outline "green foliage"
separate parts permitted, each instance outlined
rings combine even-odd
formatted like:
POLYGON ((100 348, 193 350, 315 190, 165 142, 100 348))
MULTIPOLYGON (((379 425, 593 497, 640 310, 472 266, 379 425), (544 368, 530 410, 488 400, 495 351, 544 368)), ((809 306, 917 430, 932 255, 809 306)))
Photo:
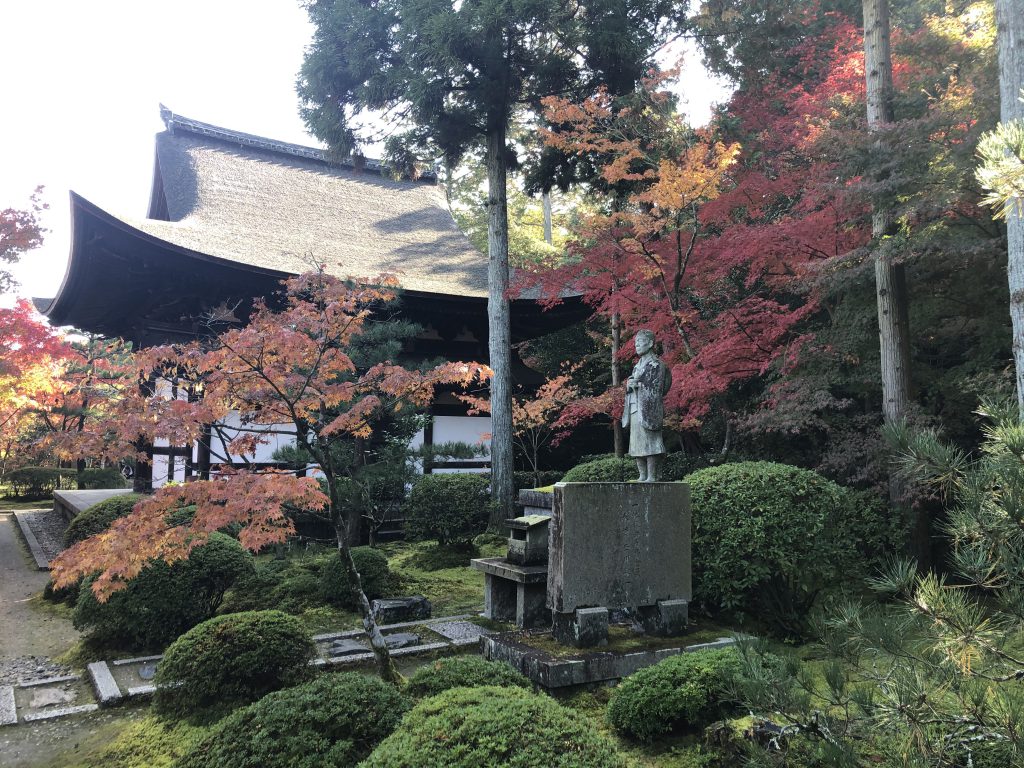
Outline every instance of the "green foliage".
POLYGON ((406 505, 406 533, 414 539, 435 538, 441 545, 470 541, 486 527, 489 508, 487 478, 471 473, 425 474, 413 487, 406 505))
POLYGON ((534 472, 522 471, 518 471, 514 472, 514 481, 516 491, 523 489, 532 489, 536 487, 544 487, 560 481, 564 474, 561 470, 540 470, 535 477, 534 472))
POLYGON ((916 562, 895 559, 869 583, 881 599, 876 602, 848 602, 836 606, 820 624, 821 661, 813 663, 791 658, 780 665, 765 662, 766 651, 762 643, 744 644, 740 696, 749 710, 785 719, 816 740, 832 742, 848 749, 883 731, 911 765, 986 765, 1018 765, 1024 757, 1024 700, 1017 672, 1024 666, 1020 651, 1024 630, 1024 428, 1015 401, 1003 405, 983 404, 986 439, 976 457, 941 442, 934 431, 912 431, 898 424, 886 432, 899 454, 899 465, 912 479, 933 486, 948 502, 942 531, 950 542, 949 575, 919 571, 916 562))
POLYGON ((117 735, 83 760, 72 763, 73 768, 171 768, 175 760, 189 751, 207 734, 207 728, 186 723, 170 721, 150 715, 123 726, 117 735))
POLYGON ((721 714, 731 678, 739 671, 740 664, 738 654, 732 649, 698 651, 671 657, 626 677, 613 692, 607 710, 608 721, 620 732, 638 740, 648 742, 680 725, 696 728, 709 724, 721 714))
POLYGON ((77 474, 77 481, 80 489, 120 489, 125 487, 125 479, 117 466, 98 468, 88 468, 77 474))
POLYGON ((639 476, 635 460, 628 457, 620 459, 610 457, 579 464, 568 471, 562 478, 562 482, 624 482, 637 479, 639 476))
MULTIPOLYGON (((363 590, 369 600, 386 596, 392 578, 386 557, 379 551, 369 547, 356 547, 351 550, 353 560, 360 577, 363 590)), ((358 603, 350 584, 339 553, 333 553, 324 560, 319 580, 319 592, 325 602, 342 608, 357 608, 358 603)))
POLYGON ((28 466, 9 471, 4 476, 4 481, 9 485, 13 496, 37 499, 52 496, 54 491, 73 487, 76 470, 50 467, 44 467, 28 466))
POLYGON ((64 547, 69 547, 83 540, 106 530, 114 520, 128 515, 136 503, 146 497, 142 494, 130 493, 112 497, 92 505, 73 518, 64 534, 64 547))
POLYGON ((194 627, 176 640, 167 650, 157 670, 154 704, 157 712, 178 718, 198 720, 220 714, 229 706, 252 701, 270 692, 308 679, 313 674, 309 663, 315 655, 315 645, 298 620, 278 611, 256 611, 217 616, 194 627))
POLYGON ((91 641, 101 645, 137 650, 161 648, 186 630, 214 615, 227 589, 239 578, 253 572, 252 556, 233 539, 223 534, 213 533, 205 544, 192 550, 188 559, 171 564, 155 559, 123 589, 115 593, 104 603, 100 603, 91 590, 92 578, 86 578, 81 585, 73 617, 75 627, 86 632, 91 641))
POLYGON ((409 679, 408 691, 410 695, 419 698, 433 696, 453 688, 487 686, 517 687, 529 690, 533 687, 529 680, 506 664, 501 662, 487 661, 477 655, 440 658, 417 669, 409 679))
POLYGON ((688 477, 693 515, 693 536, 695 597, 713 606, 734 611, 754 610, 784 634, 803 634, 803 620, 822 589, 838 585, 861 565, 849 533, 849 519, 859 511, 856 499, 847 490, 809 470, 767 462, 742 462, 699 470, 688 477))
POLYGON ((409 704, 396 688, 378 679, 357 673, 326 674, 312 681, 269 694, 255 703, 236 711, 219 723, 214 731, 174 764, 177 768, 346 768, 366 757, 375 746, 395 729, 409 704))
POLYGON ((984 134, 978 142, 978 153, 981 163, 976 172, 978 182, 989 193, 983 201, 995 209, 994 215, 1003 219, 1012 211, 1015 216, 1024 216, 1024 120, 1017 119, 999 123, 992 131, 984 134))
POLYGON ((456 688, 422 701, 406 715, 396 731, 383 741, 363 764, 363 768, 477 768, 482 765, 491 768, 616 768, 627 765, 625 758, 617 752, 613 744, 591 724, 546 696, 515 688, 489 686, 474 688, 456 688))

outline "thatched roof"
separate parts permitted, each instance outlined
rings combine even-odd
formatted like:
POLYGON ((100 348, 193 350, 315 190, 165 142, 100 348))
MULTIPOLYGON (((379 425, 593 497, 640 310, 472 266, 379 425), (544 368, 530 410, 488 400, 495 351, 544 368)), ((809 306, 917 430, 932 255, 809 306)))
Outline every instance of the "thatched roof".
POLYGON ((383 174, 379 163, 367 161, 364 168, 333 162, 323 150, 278 142, 205 124, 161 110, 167 130, 157 135, 156 169, 149 218, 136 220, 119 217, 127 224, 172 245, 241 265, 290 273, 306 271, 313 260, 324 263, 330 273, 344 277, 372 277, 385 272, 395 273, 406 290, 457 296, 482 297, 487 295, 487 260, 458 229, 432 176, 420 181, 396 181, 383 174))

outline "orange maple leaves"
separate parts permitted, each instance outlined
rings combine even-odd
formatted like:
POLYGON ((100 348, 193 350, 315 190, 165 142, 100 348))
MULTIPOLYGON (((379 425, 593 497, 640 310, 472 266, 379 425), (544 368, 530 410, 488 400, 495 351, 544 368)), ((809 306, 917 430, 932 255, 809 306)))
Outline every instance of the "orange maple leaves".
MULTIPOLYGON (((275 432, 259 426, 298 425, 303 445, 326 474, 332 473, 330 448, 335 440, 370 436, 376 417, 385 411, 429 404, 438 385, 468 386, 491 375, 489 367, 475 363, 446 363, 423 373, 386 362, 359 372, 346 351, 376 307, 396 299, 394 278, 383 276, 370 283, 343 281, 317 271, 286 281, 284 306, 278 310, 258 301, 248 326, 222 332, 206 342, 150 349, 132 358, 143 386, 127 390, 115 416, 80 434, 78 446, 94 455, 136 455, 139 447, 163 437, 176 446, 197 441, 206 425, 235 414, 244 428, 229 449, 250 454, 275 432)), ((161 489, 105 532, 64 552, 53 565, 55 584, 67 584, 84 575, 100 572, 92 587, 101 600, 121 587, 155 557, 170 561, 186 557, 209 533, 232 523, 241 524, 240 542, 252 551, 285 539, 293 530, 284 508, 325 509, 336 524, 343 518, 314 480, 279 471, 238 472, 228 469, 217 479, 161 489), (192 505, 197 509, 191 523, 170 527, 167 514, 192 505)))

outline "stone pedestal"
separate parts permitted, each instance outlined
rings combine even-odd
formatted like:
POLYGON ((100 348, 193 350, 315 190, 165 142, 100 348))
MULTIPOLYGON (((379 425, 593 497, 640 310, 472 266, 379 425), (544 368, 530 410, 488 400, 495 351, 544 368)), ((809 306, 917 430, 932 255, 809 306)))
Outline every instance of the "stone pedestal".
POLYGON ((471 560, 471 567, 485 573, 484 616, 496 621, 513 622, 520 628, 546 627, 550 622, 550 614, 545 605, 547 574, 547 567, 542 565, 527 566, 514 564, 503 558, 483 558, 471 560))
POLYGON ((684 483, 556 483, 549 543, 547 606, 552 609, 555 638, 578 647, 600 645, 607 637, 607 610, 604 610, 604 637, 600 636, 598 616, 581 610, 633 608, 652 635, 676 635, 685 632, 688 602, 691 598, 691 559, 689 489, 684 483))
POLYGON ((605 608, 579 608, 570 613, 552 613, 552 634, 555 640, 563 644, 581 648, 600 647, 608 644, 609 611, 605 608))

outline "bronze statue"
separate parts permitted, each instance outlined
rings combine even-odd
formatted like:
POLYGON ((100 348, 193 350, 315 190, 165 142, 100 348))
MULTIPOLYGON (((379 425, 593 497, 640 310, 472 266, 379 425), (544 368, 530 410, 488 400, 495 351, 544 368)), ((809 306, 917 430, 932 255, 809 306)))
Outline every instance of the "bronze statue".
POLYGON ((639 359, 626 383, 626 397, 622 420, 622 426, 629 429, 629 455, 636 459, 641 482, 655 482, 658 478, 658 470, 661 458, 666 453, 662 432, 664 409, 663 399, 670 389, 672 380, 668 366, 652 352, 655 340, 653 332, 645 329, 637 332, 634 342, 639 359))

